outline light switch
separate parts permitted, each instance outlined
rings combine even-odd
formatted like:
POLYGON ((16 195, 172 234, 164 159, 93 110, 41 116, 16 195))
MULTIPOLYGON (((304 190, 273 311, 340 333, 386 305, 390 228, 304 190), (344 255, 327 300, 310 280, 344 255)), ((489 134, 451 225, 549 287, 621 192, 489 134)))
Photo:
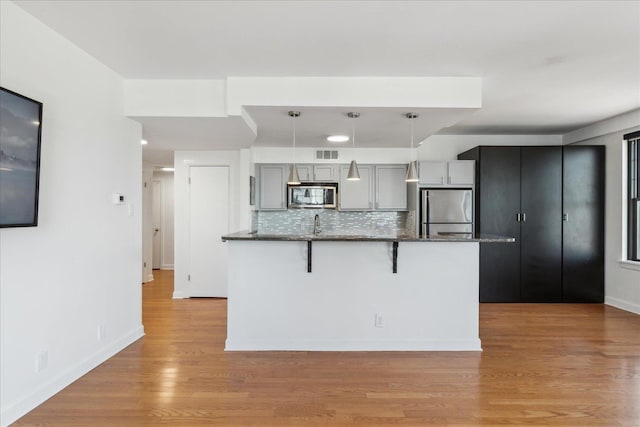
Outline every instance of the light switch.
POLYGON ((118 193, 114 193, 112 196, 112 200, 115 205, 120 205, 124 204, 125 200, 125 198, 123 194, 118 193))

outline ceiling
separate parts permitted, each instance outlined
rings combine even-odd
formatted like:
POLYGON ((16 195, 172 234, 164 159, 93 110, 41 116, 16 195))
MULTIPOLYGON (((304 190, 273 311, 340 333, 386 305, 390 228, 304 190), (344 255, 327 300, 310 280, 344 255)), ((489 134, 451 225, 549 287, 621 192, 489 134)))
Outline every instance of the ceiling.
MULTIPOLYGON (((447 111, 427 110, 416 120, 417 140, 435 134, 561 134, 640 107, 640 1, 167 1, 30 0, 14 2, 126 79, 223 79, 227 77, 420 76, 482 77, 482 109, 465 116, 446 116, 459 122, 445 129, 432 129, 429 123, 433 113, 444 122, 447 111)), ((239 117, 219 118, 140 118, 145 136, 151 143, 145 154, 176 149, 215 149, 248 146, 287 145, 291 137, 291 123, 284 107, 244 107, 258 127, 257 137, 245 128, 239 117)), ((356 137, 363 146, 406 146, 409 133, 403 109, 383 108, 361 112, 356 137)), ((344 108, 289 107, 304 112, 298 122, 299 142, 310 146, 327 145, 323 138, 334 132, 350 133, 351 125, 344 108)))

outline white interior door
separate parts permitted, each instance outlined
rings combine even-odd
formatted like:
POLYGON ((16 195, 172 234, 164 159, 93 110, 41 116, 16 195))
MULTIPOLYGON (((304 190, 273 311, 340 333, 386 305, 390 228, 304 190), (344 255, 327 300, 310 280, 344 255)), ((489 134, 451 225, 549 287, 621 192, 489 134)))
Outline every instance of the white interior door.
POLYGON ((221 236, 229 232, 229 166, 192 166, 190 170, 190 273, 190 297, 227 297, 227 254, 226 245, 221 240, 221 236))
POLYGON ((152 234, 153 238, 152 245, 152 269, 161 269, 162 245, 161 229, 162 207, 162 185, 161 181, 153 181, 152 194, 152 234))

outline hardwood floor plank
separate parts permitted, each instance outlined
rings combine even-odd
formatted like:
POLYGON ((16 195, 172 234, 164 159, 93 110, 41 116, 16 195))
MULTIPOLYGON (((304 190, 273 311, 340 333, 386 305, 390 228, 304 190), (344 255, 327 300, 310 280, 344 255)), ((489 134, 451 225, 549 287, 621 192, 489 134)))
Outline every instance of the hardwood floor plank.
POLYGON ((482 304, 480 309, 482 352, 223 352, 226 335, 226 299, 172 300, 173 278, 172 271, 154 271, 156 280, 143 286, 143 321, 147 335, 69 386, 18 421, 15 425, 88 426, 151 426, 167 424, 177 426, 222 425, 226 426, 381 425, 441 425, 640 426, 640 316, 600 304, 482 304))

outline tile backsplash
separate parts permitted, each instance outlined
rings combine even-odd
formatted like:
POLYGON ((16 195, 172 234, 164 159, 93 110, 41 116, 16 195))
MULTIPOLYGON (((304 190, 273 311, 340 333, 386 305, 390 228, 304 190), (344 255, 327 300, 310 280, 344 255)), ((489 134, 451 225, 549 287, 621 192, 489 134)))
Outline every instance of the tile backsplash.
POLYGON ((384 211, 368 212, 360 212, 340 211, 332 209, 292 209, 285 211, 253 211, 252 218, 252 230, 266 234, 307 234, 313 232, 315 214, 320 216, 320 228, 323 233, 350 235, 375 234, 390 234, 403 233, 407 231, 413 232, 415 223, 415 215, 413 211, 407 212, 388 212, 384 211))

